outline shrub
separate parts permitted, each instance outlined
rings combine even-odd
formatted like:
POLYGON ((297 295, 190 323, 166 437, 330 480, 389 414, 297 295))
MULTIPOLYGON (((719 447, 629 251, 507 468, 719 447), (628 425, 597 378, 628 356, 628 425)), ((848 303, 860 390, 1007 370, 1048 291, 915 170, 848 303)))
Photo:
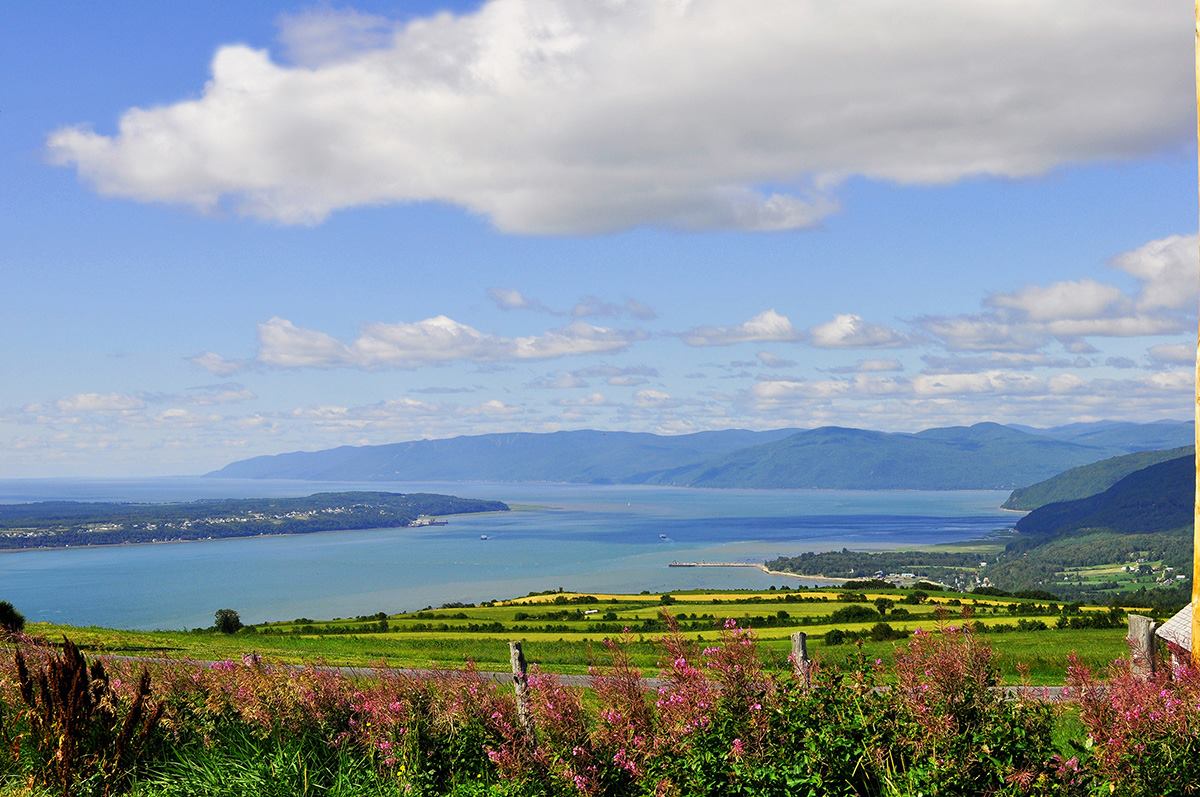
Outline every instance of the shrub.
POLYGON ((17 684, 24 709, 20 714, 28 733, 17 742, 26 749, 31 784, 62 791, 63 795, 98 793, 104 795, 116 793, 127 783, 140 756, 162 716, 163 704, 150 701, 151 683, 149 673, 143 668, 135 688, 122 694, 120 679, 111 679, 100 661, 89 666, 77 647, 65 638, 61 654, 44 654, 31 670, 20 648, 14 655, 17 684))
POLYGON ((1088 743, 1079 752, 1096 781, 1094 785, 1098 793, 1115 792, 1132 797, 1148 797, 1166 794, 1195 794, 1200 783, 1200 672, 1190 666, 1162 668, 1150 678, 1132 674, 1127 660, 1119 660, 1110 666, 1107 682, 1101 682, 1088 667, 1072 655, 1067 682, 1071 695, 1079 700, 1081 720, 1088 733, 1088 743))
POLYGON ((25 618, 20 612, 16 610, 12 603, 8 601, 0 601, 0 632, 17 633, 23 631, 25 624, 25 618))
POLYGON ((852 605, 835 610, 830 616, 829 621, 835 623, 850 623, 871 621, 880 619, 880 613, 872 608, 866 606, 852 605))

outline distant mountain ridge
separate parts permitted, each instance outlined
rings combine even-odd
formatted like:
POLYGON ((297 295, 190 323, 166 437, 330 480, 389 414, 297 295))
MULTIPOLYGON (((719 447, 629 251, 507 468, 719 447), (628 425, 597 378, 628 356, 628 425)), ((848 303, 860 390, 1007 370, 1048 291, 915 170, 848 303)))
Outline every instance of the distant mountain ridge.
POLYGON ((545 433, 494 434, 262 456, 235 462, 207 475, 215 477, 364 481, 486 481, 654 484, 700 487, 886 489, 1011 489, 1041 481, 1072 468, 1123 454, 1190 443, 1193 435, 1191 422, 1128 423, 1106 422, 1045 429, 1020 428, 992 423, 932 429, 916 433, 893 433, 838 427, 762 431, 726 430, 675 436, 586 430, 545 433))
POLYGON ((794 428, 769 431, 727 430, 672 436, 638 433, 585 430, 548 433, 491 434, 358 447, 345 446, 317 452, 298 452, 241 460, 208 475, 235 478, 272 478, 326 480, 575 482, 580 483, 643 483, 654 473, 792 435, 794 428))

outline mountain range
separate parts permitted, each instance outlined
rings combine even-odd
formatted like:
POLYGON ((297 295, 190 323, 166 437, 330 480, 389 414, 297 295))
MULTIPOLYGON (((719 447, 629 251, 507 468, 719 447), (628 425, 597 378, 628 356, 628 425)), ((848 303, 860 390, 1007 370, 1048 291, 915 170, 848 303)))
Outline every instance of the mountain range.
POLYGON ((904 433, 837 427, 762 431, 726 430, 673 436, 587 430, 546 433, 493 434, 261 456, 235 462, 207 475, 214 477, 365 481, 489 481, 654 484, 696 487, 890 489, 1011 489, 1039 482, 1074 467, 1125 454, 1188 445, 1194 440, 1192 422, 1165 421, 1152 423, 1102 422, 1041 429, 988 423, 904 433))

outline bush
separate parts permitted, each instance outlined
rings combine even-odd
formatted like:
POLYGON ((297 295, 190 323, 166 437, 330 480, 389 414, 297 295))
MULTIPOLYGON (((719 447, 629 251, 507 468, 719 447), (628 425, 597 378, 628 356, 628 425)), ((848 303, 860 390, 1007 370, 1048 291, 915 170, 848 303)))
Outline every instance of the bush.
POLYGON ((1095 793, 1117 793, 1131 797, 1149 797, 1168 794, 1195 794, 1200 783, 1200 672, 1189 666, 1173 668, 1164 667, 1151 677, 1134 676, 1126 660, 1119 660, 1110 667, 1107 682, 1101 682, 1092 671, 1072 655, 1067 681, 1070 695, 1079 700, 1081 720, 1094 744, 1078 748, 1073 768, 1080 771, 1075 778, 1081 781, 1090 774, 1095 793))
POLYGON ((872 608, 866 606, 852 605, 835 610, 830 616, 829 621, 835 623, 850 623, 871 621, 880 619, 880 613, 872 608))
POLYGON ((23 631, 25 624, 25 618, 20 612, 16 610, 12 603, 8 601, 0 601, 0 631, 11 633, 17 633, 23 631))

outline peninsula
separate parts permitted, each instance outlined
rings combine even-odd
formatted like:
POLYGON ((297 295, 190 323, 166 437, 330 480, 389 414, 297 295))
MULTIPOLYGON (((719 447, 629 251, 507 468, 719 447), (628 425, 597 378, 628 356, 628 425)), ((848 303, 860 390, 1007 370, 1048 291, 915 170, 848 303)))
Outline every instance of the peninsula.
POLYGON ((437 525, 425 519, 433 516, 510 510, 503 502, 428 493, 353 492, 323 492, 303 497, 235 499, 213 499, 176 503, 131 503, 58 501, 0 505, 0 550, 164 542, 326 531, 437 525))

